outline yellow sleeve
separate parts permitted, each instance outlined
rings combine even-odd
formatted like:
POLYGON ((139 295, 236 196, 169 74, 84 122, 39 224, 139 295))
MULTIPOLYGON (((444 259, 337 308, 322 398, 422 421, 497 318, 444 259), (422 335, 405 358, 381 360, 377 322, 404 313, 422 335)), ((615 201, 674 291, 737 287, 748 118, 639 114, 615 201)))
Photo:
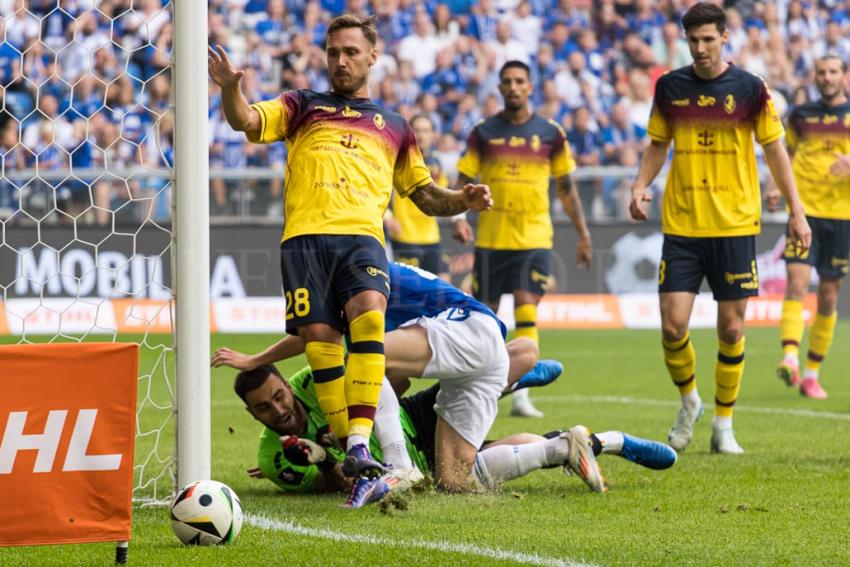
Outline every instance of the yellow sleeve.
POLYGON ((761 103, 755 121, 755 134, 757 142, 762 145, 770 144, 780 138, 784 133, 784 128, 765 84, 762 82, 761 103))
POLYGON ((557 129, 557 133, 550 158, 550 162, 551 174, 555 177, 561 177, 571 173, 576 170, 577 165, 571 154, 571 151, 564 130, 556 123, 552 122, 557 129))
POLYGON ((672 131, 668 122, 660 109, 656 98, 653 104, 647 130, 648 135, 652 140, 662 142, 669 142, 672 138, 672 131))
POLYGON ((252 104, 251 107, 259 113, 260 119, 260 128, 258 133, 247 133, 248 142, 267 144, 285 139, 289 122, 297 106, 297 91, 290 91, 275 99, 252 104))
POLYGON ((468 137, 465 151, 457 164, 458 172, 471 179, 476 179, 480 172, 479 136, 476 129, 473 130, 468 137))
POLYGON ((425 163, 415 139, 412 129, 406 126, 406 131, 403 135, 403 142, 395 164, 393 176, 393 184, 400 197, 407 197, 417 188, 432 182, 430 170, 425 163))

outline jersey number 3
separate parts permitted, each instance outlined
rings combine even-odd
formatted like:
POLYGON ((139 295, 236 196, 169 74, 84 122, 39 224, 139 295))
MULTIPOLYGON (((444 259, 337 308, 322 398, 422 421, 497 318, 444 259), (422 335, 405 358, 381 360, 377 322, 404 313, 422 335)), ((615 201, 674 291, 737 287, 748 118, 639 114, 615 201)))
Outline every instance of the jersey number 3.
POLYGON ((298 288, 293 292, 285 291, 286 309, 286 320, 292 320, 295 316, 304 317, 310 313, 309 292, 307 288, 298 288))

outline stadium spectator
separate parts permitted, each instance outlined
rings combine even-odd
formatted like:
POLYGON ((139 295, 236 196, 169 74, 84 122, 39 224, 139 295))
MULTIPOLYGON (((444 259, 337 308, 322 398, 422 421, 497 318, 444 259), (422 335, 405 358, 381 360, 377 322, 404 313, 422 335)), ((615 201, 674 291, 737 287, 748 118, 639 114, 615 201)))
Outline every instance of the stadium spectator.
POLYGON ((531 4, 527 1, 521 1, 517 7, 516 16, 510 18, 511 37, 524 45, 526 53, 532 54, 538 51, 543 30, 543 23, 541 18, 533 14, 531 10, 531 4))
POLYGON ((427 13, 420 11, 415 17, 413 34, 405 38, 399 43, 397 52, 399 60, 413 62, 414 75, 417 79, 421 79, 436 69, 436 56, 441 47, 441 42, 434 33, 433 27, 427 13))
POLYGON ((530 63, 530 53, 523 43, 511 37, 511 29, 510 24, 507 20, 503 19, 496 24, 495 38, 491 41, 484 42, 484 46, 492 60, 493 68, 501 68, 502 65, 509 60, 519 60, 526 64, 530 63))
POLYGON ((677 69, 690 64, 691 60, 689 53, 687 44, 682 37, 679 26, 674 22, 666 22, 659 37, 653 41, 652 46, 653 54, 656 62, 668 69, 677 69))

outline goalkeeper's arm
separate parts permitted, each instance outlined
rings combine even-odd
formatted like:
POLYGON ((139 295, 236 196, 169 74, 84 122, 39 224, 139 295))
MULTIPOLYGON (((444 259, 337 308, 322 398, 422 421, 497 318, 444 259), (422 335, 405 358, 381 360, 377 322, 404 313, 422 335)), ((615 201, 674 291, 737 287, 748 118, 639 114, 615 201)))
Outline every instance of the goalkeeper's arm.
POLYGON ((250 355, 224 347, 218 349, 214 354, 211 360, 211 366, 215 367, 228 366, 238 370, 251 370, 263 364, 268 364, 291 358, 303 353, 305 349, 303 340, 298 335, 289 335, 258 354, 250 355))

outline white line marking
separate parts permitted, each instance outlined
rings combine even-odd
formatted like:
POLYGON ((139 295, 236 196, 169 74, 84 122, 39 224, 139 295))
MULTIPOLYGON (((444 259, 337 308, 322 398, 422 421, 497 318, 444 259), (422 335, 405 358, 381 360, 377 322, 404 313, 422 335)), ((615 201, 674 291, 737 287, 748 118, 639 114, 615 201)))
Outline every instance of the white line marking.
POLYGON ((500 560, 551 567, 586 567, 591 565, 562 559, 480 546, 475 544, 440 542, 416 539, 405 540, 360 534, 348 534, 327 529, 311 528, 261 515, 247 514, 245 519, 248 524, 261 529, 286 532, 297 535, 331 540, 339 542, 398 547, 409 547, 483 557, 490 559, 500 560))
MULTIPOLYGON (((578 402, 605 403, 649 406, 680 407, 680 401, 612 396, 587 396, 583 395, 561 396, 544 396, 536 395, 533 401, 550 402, 578 402)), ((744 405, 740 406, 736 405, 735 412, 740 411, 771 415, 781 415, 843 421, 850 421, 850 414, 817 411, 805 409, 759 407, 744 405)), ((705 404, 706 409, 714 408, 712 404, 705 404)))

